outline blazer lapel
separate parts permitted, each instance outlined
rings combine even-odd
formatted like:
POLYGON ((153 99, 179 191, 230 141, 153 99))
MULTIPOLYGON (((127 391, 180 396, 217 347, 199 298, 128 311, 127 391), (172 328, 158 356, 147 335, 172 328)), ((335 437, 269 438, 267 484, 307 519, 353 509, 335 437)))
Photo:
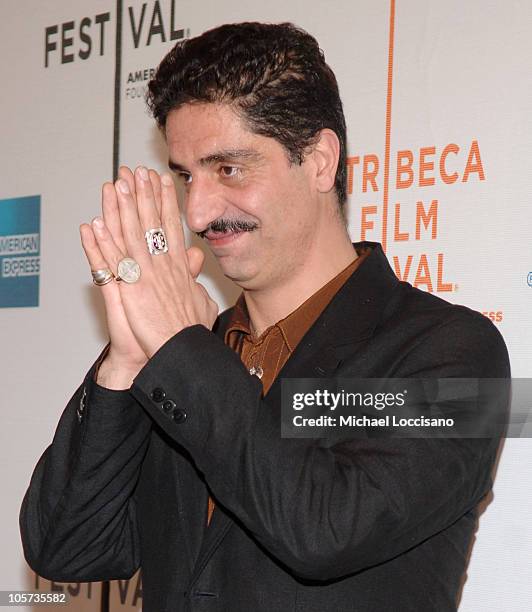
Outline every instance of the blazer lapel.
MULTIPOLYGON (((199 553, 196 559, 190 584, 193 584, 195 580, 199 577, 208 560, 233 523, 230 517, 216 505, 212 514, 210 523, 207 527, 207 504, 208 494, 206 494, 203 505, 205 511, 200 513, 204 520, 199 527, 202 533, 201 546, 199 553)), ((229 322, 231 309, 228 309, 219 316, 213 328, 213 332, 223 340, 226 328, 229 322)))
MULTIPOLYGON (((363 263, 341 288, 302 339, 280 372, 264 399, 266 404, 278 405, 281 395, 281 379, 287 378, 332 377, 344 357, 356 350, 356 345, 372 335, 393 292, 400 284, 389 264, 380 244, 369 242, 353 243, 354 249, 371 248, 372 252, 363 263)), ((216 506, 209 526, 204 528, 203 541, 191 581, 199 576, 209 559, 234 523, 230 516, 220 507, 216 506)), ((230 318, 230 309, 220 315, 213 330, 222 340, 230 318)))
MULTIPOLYGON (((204 566, 203 560, 208 552, 212 549, 212 534, 216 535, 220 527, 223 533, 224 525, 219 524, 221 518, 228 528, 231 524, 230 520, 224 520, 226 515, 215 510, 210 524, 207 528, 208 489, 202 475, 196 470, 193 460, 186 457, 182 460, 177 462, 176 473, 176 488, 178 497, 180 526, 186 543, 188 560, 192 574, 192 581, 198 574, 198 568, 204 566)), ((229 319, 230 309, 220 315, 215 323, 213 330, 222 340, 229 319)), ((179 451, 184 454, 183 448, 179 451)))
POLYGON ((193 571, 202 546, 207 518, 207 503, 208 495, 207 488, 200 473, 196 469, 192 460, 183 459, 177 462, 176 487, 178 499, 178 517, 182 533, 186 544, 189 567, 193 571))
POLYGON ((331 377, 343 359, 355 350, 357 344, 372 336, 394 291, 399 287, 400 283, 388 262, 379 243, 361 242, 353 245, 357 250, 370 247, 372 251, 364 262, 344 284, 302 339, 275 380, 266 397, 273 393, 281 383, 282 378, 331 377))

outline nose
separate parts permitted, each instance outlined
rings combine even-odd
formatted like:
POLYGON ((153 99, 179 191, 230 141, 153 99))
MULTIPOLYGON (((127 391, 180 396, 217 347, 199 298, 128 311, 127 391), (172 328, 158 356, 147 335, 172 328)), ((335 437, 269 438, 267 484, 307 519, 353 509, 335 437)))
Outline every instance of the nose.
POLYGON ((215 183, 211 181, 206 177, 197 176, 194 177, 184 195, 184 210, 186 222, 189 229, 194 232, 200 232, 206 229, 210 223, 222 215, 225 209, 224 201, 215 183))

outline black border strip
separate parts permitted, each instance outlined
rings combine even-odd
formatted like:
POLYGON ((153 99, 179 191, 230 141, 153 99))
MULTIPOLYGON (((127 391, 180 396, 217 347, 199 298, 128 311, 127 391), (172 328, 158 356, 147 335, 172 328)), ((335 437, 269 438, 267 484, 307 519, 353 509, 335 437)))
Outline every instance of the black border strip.
POLYGON ((122 18, 123 0, 116 0, 116 28, 115 51, 115 65, 114 88, 114 110, 113 133, 113 179, 116 180, 118 175, 120 144, 120 102, 121 90, 122 38, 122 18))
POLYGON ((109 612, 110 608, 110 581, 103 581, 101 584, 101 593, 100 608, 101 612, 109 612))
MULTIPOLYGON (((122 51, 122 22, 123 0, 116 0, 116 17, 115 52, 114 96, 113 136, 113 148, 112 169, 113 181, 118 178, 119 159, 120 147, 120 107, 121 85, 122 51)), ((109 612, 110 608, 110 581, 101 581, 101 589, 100 612, 109 612)))

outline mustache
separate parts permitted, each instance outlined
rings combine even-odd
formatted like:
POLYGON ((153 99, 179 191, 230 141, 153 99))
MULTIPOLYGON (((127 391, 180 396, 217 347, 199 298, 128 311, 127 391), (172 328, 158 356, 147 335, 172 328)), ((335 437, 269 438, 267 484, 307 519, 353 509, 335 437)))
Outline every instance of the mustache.
POLYGON ((203 239, 208 232, 224 233, 231 232, 235 233, 244 232, 250 232, 258 228, 258 224, 256 223, 237 219, 231 220, 220 218, 222 219, 217 219, 212 222, 201 232, 195 232, 197 236, 203 239))

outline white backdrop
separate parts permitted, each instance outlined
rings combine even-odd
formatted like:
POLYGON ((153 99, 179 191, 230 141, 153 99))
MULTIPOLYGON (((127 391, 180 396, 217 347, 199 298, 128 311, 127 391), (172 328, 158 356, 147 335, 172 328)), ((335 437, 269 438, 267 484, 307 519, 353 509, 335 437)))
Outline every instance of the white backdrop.
MULTIPOLYGON (((133 167, 140 163, 165 170, 165 146, 146 112, 142 96, 146 78, 182 31, 191 37, 219 23, 245 20, 292 21, 316 36, 339 80, 348 125, 350 186, 349 229, 353 239, 384 241, 390 261, 399 276, 446 299, 475 308, 493 319, 508 343, 514 377, 528 377, 532 371, 532 288, 526 281, 532 266, 529 148, 532 141, 531 3, 517 0, 424 0, 346 0, 324 1, 282 0, 254 3, 177 0, 123 0, 122 13, 119 161, 133 167)), ((19 506, 35 463, 50 440, 62 409, 106 340, 102 312, 79 244, 78 225, 98 214, 100 184, 112 178, 117 2, 110 0, 52 0, 37 3, 30 0, 3 0, 0 23, 0 73, 3 77, 0 104, 0 237, 9 233, 2 225, 4 200, 41 195, 39 307, 0 308, 2 363, 0 450, 2 553, 0 557, 0 590, 34 589, 36 579, 23 560, 17 522, 19 506)), ((464 612, 516 612, 532 608, 532 495, 528 465, 532 460, 532 442, 527 439, 510 439, 505 444, 491 502, 481 517, 460 608, 464 612)), ((40 580, 41 590, 68 589, 73 595, 69 610, 98 610, 99 585, 59 585, 40 580)), ((112 584, 112 610, 141 608, 141 586, 137 578, 112 584)), ((232 304, 238 292, 219 273, 209 257, 203 281, 223 308, 232 304)))

